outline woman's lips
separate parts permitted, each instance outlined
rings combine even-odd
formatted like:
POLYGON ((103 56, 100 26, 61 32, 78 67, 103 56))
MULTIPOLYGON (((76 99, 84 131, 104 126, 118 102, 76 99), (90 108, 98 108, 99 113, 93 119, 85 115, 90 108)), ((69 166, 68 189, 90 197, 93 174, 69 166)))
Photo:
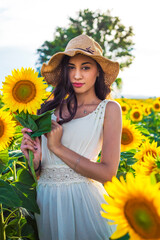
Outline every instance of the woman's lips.
POLYGON ((78 88, 83 86, 85 84, 83 83, 72 83, 74 87, 77 87, 78 88))

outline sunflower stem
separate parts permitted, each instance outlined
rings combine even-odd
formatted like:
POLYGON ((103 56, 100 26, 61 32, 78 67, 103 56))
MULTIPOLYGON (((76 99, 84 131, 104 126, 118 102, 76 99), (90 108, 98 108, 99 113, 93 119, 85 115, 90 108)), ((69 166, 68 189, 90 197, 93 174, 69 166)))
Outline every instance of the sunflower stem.
POLYGON ((34 158, 33 152, 30 150, 29 151, 29 167, 30 165, 31 172, 36 183, 37 183, 37 179, 36 174, 34 168, 33 158, 34 158))
POLYGON ((28 161, 25 156, 25 159, 26 169, 28 169, 28 161))
MULTIPOLYGON (((11 212, 7 217, 5 220, 4 225, 5 223, 5 227, 6 227, 9 221, 13 216, 13 215, 16 216, 15 211, 16 213, 19 209, 18 208, 13 211, 11 211, 11 212)), ((8 209, 7 208, 7 210, 8 210, 8 209)))
POLYGON ((17 231, 19 239, 21 239, 21 225, 20 224, 22 216, 21 210, 19 208, 19 214, 18 227, 18 233, 17 231))
POLYGON ((13 174, 14 180, 15 182, 17 177, 16 172, 16 161, 14 161, 13 164, 13 174))
POLYGON ((0 239, 2 240, 6 240, 5 225, 4 221, 3 208, 1 203, 0 205, 0 239))

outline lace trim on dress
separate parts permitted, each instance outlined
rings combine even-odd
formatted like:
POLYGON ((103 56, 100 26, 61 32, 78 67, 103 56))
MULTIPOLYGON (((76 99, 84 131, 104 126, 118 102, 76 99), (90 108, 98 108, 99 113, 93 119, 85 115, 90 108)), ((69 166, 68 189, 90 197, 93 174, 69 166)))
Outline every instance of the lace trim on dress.
POLYGON ((48 185, 55 185, 60 186, 58 185, 64 184, 68 185, 74 183, 84 182, 89 183, 90 181, 89 179, 77 173, 72 169, 68 167, 62 166, 60 167, 59 165, 58 167, 54 165, 55 166, 49 167, 42 168, 40 177, 38 181, 38 186, 39 184, 48 185))

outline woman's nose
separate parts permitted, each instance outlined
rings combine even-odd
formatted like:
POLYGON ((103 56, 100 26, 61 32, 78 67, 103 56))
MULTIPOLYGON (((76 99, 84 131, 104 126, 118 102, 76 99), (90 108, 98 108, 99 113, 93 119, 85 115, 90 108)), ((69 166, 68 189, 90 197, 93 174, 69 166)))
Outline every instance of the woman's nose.
POLYGON ((82 74, 80 70, 78 69, 76 69, 74 77, 76 79, 81 79, 82 78, 82 74))

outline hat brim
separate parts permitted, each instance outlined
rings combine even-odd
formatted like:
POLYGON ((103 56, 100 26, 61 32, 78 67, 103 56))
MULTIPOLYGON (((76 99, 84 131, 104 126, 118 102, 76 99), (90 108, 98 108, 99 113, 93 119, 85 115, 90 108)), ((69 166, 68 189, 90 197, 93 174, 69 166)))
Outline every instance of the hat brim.
POLYGON ((65 55, 72 57, 79 53, 90 57, 100 64, 101 67, 104 73, 105 81, 105 83, 111 85, 116 79, 118 75, 119 71, 119 63, 117 62, 112 61, 100 55, 96 55, 89 52, 84 52, 83 50, 71 49, 73 50, 68 50, 64 52, 59 52, 53 55, 50 59, 48 63, 49 64, 43 63, 41 70, 41 74, 44 78, 48 84, 50 84, 54 86, 56 86, 56 71, 55 71, 58 67, 60 63, 65 55))

